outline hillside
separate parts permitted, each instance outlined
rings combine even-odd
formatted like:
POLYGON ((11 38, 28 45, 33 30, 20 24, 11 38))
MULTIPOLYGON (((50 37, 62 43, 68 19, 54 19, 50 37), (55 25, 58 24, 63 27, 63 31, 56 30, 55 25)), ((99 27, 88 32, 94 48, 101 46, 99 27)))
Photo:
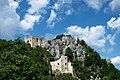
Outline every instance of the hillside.
POLYGON ((31 46, 23 41, 19 39, 17 39, 13 41, 0 40, 0 80, 23 80, 75 80, 79 79, 84 80, 88 80, 92 78, 92 80, 98 79, 105 80, 120 80, 120 71, 115 68, 114 65, 108 62, 104 59, 101 59, 99 55, 100 54, 95 51, 90 47, 82 40, 76 39, 72 37, 69 35, 66 36, 68 37, 63 39, 63 37, 66 35, 58 35, 55 39, 48 41, 48 46, 47 44, 46 48, 39 47, 31 48, 31 46), (73 76, 70 74, 59 74, 55 75, 51 74, 51 68, 50 61, 53 61, 59 58, 61 56, 59 55, 64 55, 68 56, 68 58, 72 63, 72 64, 74 71, 74 76, 73 76))

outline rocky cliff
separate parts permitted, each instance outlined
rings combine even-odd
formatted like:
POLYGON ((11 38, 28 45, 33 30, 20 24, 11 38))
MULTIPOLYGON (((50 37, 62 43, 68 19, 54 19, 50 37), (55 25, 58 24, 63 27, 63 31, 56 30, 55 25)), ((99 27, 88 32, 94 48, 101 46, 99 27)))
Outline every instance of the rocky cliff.
POLYGON ((74 57, 74 58, 78 57, 76 58, 84 58, 85 56, 86 51, 85 50, 84 45, 83 47, 79 39, 77 38, 75 38, 69 35, 59 35, 57 36, 56 37, 56 38, 52 40, 48 41, 47 47, 46 45, 47 50, 51 52, 51 54, 55 56, 55 58, 59 58, 61 54, 62 55, 65 55, 65 52, 68 47, 71 49, 74 57))

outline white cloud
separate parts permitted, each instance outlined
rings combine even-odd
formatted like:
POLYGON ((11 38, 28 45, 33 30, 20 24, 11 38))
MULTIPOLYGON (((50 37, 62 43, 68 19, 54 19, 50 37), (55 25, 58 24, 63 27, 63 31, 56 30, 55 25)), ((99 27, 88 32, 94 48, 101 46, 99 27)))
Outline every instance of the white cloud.
POLYGON ((41 17, 42 17, 40 13, 38 12, 42 11, 40 10, 45 11, 41 9, 45 8, 49 3, 49 0, 27 0, 29 5, 30 5, 29 10, 28 8, 28 13, 26 13, 24 18, 21 22, 22 28, 25 30, 32 29, 35 23, 37 23, 41 17))
POLYGON ((51 10, 51 12, 50 16, 47 21, 46 21, 48 26, 53 27, 55 23, 57 15, 54 10, 51 10))
POLYGON ((120 17, 116 18, 117 17, 114 17, 110 19, 107 23, 108 26, 114 29, 120 28, 120 17))
POLYGON ((53 9, 58 10, 62 7, 62 8, 66 6, 67 3, 67 7, 69 3, 69 6, 72 2, 72 0, 59 0, 55 2, 53 6, 53 9))
POLYGON ((18 2, 16 2, 12 0, 8 0, 9 2, 9 6, 15 9, 17 9, 18 5, 19 5, 18 2))
POLYGON ((118 57, 111 58, 111 62, 115 65, 120 65, 120 56, 116 56, 118 57))
POLYGON ((99 10, 102 6, 104 1, 102 0, 83 0, 86 4, 94 9, 99 10))
POLYGON ((49 4, 49 0, 28 0, 28 4, 32 6, 28 9, 28 13, 31 14, 32 14, 36 13, 40 11, 40 9, 44 8, 49 4))
POLYGON ((115 9, 120 9, 120 0, 112 0, 109 5, 112 11, 117 10, 115 9))
POLYGON ((49 3, 49 0, 27 0, 29 5, 30 5, 30 6, 27 12, 29 13, 26 13, 24 18, 21 22, 21 25, 23 29, 27 31, 27 30, 32 29, 35 23, 37 23, 42 16, 41 15, 39 12, 42 10, 42 12, 45 11, 41 9, 45 8, 49 3))
POLYGON ((64 13, 66 13, 66 15, 68 15, 72 14, 72 10, 68 9, 70 10, 68 10, 64 13))
POLYGON ((17 3, 12 0, 8 1, 9 0, 1 0, 0 3, 0 25, 1 23, 0 28, 0 38, 7 39, 12 39, 16 37, 16 35, 21 34, 23 31, 20 25, 20 21, 19 17, 16 12, 16 10, 15 10, 18 5, 18 3, 17 3))
POLYGON ((116 34, 113 35, 109 34, 108 33, 107 38, 109 42, 112 46, 115 45, 116 34))
POLYGON ((34 14, 34 15, 27 13, 22 21, 21 22, 19 16, 16 12, 16 10, 19 6, 19 2, 20 2, 19 0, 16 2, 13 0, 1 0, 0 3, 0 24, 3 24, 1 25, 0 26, 0 38, 8 39, 12 39, 16 38, 17 35, 22 34, 29 29, 33 28, 34 24, 39 21, 39 20, 41 16, 42 15, 38 15, 34 14))
POLYGON ((100 26, 94 26, 90 28, 88 27, 84 28, 77 26, 71 26, 67 28, 67 33, 65 34, 69 34, 77 37, 86 41, 86 43, 90 45, 95 47, 102 48, 104 47, 106 42, 105 33, 106 33, 105 30, 104 26, 98 25, 100 26))
POLYGON ((21 25, 24 30, 28 30, 32 28, 33 28, 34 24, 39 21, 39 20, 41 16, 42 15, 32 15, 26 14, 25 18, 23 18, 25 19, 21 21, 21 25))
POLYGON ((63 19, 65 18, 61 15, 68 15, 72 14, 73 10, 72 5, 72 0, 59 0, 55 1, 55 2, 51 8, 51 11, 50 16, 46 22, 47 22, 47 26, 51 27, 55 27, 53 26, 57 23, 55 22, 58 22, 63 19))
POLYGON ((56 3, 55 3, 53 7, 53 9, 58 10, 60 8, 60 4, 56 3))

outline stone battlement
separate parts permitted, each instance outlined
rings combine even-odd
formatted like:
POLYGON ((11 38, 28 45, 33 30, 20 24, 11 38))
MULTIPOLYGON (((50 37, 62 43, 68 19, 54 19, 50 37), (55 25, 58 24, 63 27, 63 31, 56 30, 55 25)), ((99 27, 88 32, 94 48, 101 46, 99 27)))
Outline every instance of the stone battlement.
POLYGON ((42 47, 45 47, 46 42, 44 38, 43 37, 31 36, 26 36, 24 40, 25 42, 30 44, 32 48, 33 47, 40 46, 42 47))

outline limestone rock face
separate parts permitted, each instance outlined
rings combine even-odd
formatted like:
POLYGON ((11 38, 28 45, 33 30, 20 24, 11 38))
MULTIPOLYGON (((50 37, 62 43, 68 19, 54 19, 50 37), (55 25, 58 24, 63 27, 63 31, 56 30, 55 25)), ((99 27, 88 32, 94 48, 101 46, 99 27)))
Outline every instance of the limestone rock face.
POLYGON ((79 59, 80 59, 84 60, 85 52, 85 51, 82 45, 80 43, 79 45, 78 39, 76 39, 73 37, 69 35, 62 35, 64 36, 57 37, 54 39, 49 41, 49 42, 46 48, 48 49, 48 51, 52 52, 50 53, 54 55, 56 59, 60 58, 61 55, 65 55, 65 52, 68 47, 73 51, 74 58, 75 56, 79 59))
POLYGON ((55 38, 55 39, 47 41, 42 37, 32 36, 26 36, 25 38, 25 42, 30 44, 32 48, 33 47, 40 46, 46 48, 48 52, 49 51, 55 58, 56 59, 58 59, 62 56, 60 55, 65 55, 66 51, 66 50, 68 47, 72 50, 74 58, 77 58, 79 60, 84 61, 85 53, 85 51, 83 47, 80 43, 79 40, 69 35, 60 35, 55 38))

